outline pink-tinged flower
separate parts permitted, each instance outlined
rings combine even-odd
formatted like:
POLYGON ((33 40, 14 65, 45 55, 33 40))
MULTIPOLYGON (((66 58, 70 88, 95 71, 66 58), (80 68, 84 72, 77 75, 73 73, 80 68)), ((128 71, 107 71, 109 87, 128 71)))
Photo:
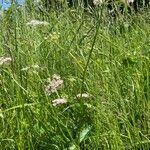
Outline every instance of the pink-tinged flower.
POLYGON ((60 76, 55 74, 52 76, 52 80, 48 81, 47 85, 45 85, 44 89, 46 94, 49 95, 50 95, 55 92, 57 92, 58 89, 61 88, 62 84, 63 84, 63 80, 61 80, 60 76))
POLYGON ((26 25, 31 26, 41 26, 41 25, 45 26, 49 25, 49 23, 45 21, 33 20, 29 21, 31 22, 26 23, 26 25))
POLYGON ((65 104, 67 103, 67 100, 63 98, 60 98, 53 100, 52 103, 53 106, 65 104))
POLYGON ((76 97, 79 98, 89 98, 90 96, 90 94, 88 93, 84 93, 80 94, 77 94, 76 97))
POLYGON ((11 62, 12 60, 12 58, 10 57, 0 57, 0 65, 7 64, 11 62))

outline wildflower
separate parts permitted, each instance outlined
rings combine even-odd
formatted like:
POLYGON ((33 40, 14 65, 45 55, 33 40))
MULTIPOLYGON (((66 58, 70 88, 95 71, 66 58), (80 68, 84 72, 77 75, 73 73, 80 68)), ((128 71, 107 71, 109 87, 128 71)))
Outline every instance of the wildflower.
POLYGON ((6 64, 12 61, 11 57, 0 57, 0 65, 6 64))
POLYGON ((53 105, 52 103, 53 106, 65 104, 67 103, 67 100, 63 98, 59 98, 52 101, 53 105))
POLYGON ((33 20, 29 21, 31 22, 26 23, 26 25, 31 26, 39 26, 43 25, 44 26, 49 25, 49 23, 45 21, 33 20))
POLYGON ((56 89, 58 89, 62 86, 63 82, 63 80, 61 80, 60 76, 55 74, 52 76, 52 80, 49 80, 47 86, 46 84, 44 90, 45 88, 45 93, 48 95, 50 95, 55 92, 58 90, 56 89))
POLYGON ((93 4, 95 5, 99 5, 103 3, 103 0, 93 0, 93 4))
POLYGON ((76 97, 79 98, 89 98, 90 96, 90 94, 88 93, 84 93, 80 94, 77 94, 76 97))

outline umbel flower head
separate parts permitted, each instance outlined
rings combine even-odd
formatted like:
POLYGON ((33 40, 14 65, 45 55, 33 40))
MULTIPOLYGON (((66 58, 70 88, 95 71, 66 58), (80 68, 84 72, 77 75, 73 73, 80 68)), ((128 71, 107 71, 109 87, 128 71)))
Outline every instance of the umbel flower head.
POLYGON ((50 95, 55 92, 57 92, 58 89, 62 86, 63 82, 63 80, 61 80, 60 76, 55 74, 52 76, 52 80, 49 80, 47 84, 44 86, 44 90, 46 94, 46 95, 50 95))
POLYGON ((26 25, 31 26, 43 26, 41 25, 45 26, 49 25, 49 23, 45 21, 33 20, 29 21, 31 22, 26 23, 26 25))
POLYGON ((60 98, 53 100, 52 103, 53 106, 65 104, 67 103, 67 100, 63 98, 60 98))
POLYGON ((7 64, 11 62, 12 60, 12 58, 10 57, 0 57, 0 65, 7 64))

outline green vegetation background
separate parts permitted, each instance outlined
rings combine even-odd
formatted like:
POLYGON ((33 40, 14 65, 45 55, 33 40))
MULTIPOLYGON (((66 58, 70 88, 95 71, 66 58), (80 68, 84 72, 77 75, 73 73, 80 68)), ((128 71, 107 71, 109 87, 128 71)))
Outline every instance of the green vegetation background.
POLYGON ((9 63, 0 65, 0 149, 5 150, 23 150, 27 149, 32 150, 74 150, 78 149, 95 150, 150 150, 150 144, 150 78, 150 10, 144 10, 137 13, 125 14, 118 14, 115 18, 110 16, 105 8, 100 8, 90 9, 86 11, 81 7, 74 8, 52 9, 49 12, 45 10, 41 11, 36 9, 30 2, 27 6, 17 7, 14 5, 1 15, 0 22, 1 29, 0 36, 0 57, 11 57, 12 61, 9 63), (63 82, 63 86, 55 92, 50 95, 45 94, 44 87, 48 78, 52 78, 53 74, 59 74, 63 82), (45 26, 29 26, 27 23, 34 19, 42 21, 47 21, 49 24, 45 26), (65 98, 68 103, 54 106, 52 101, 59 98, 65 98), (75 96, 80 93, 88 93, 89 97, 75 96))

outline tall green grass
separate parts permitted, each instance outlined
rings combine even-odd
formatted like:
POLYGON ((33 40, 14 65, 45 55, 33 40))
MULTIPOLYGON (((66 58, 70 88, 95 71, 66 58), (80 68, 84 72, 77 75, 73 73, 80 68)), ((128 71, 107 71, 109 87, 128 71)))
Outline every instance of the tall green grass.
POLYGON ((73 150, 79 149, 96 150, 100 149, 109 150, 124 150, 128 149, 143 150, 150 150, 150 144, 149 121, 150 109, 150 28, 149 24, 150 12, 147 11, 134 14, 119 15, 115 18, 110 17, 105 10, 96 10, 91 13, 86 12, 82 9, 66 9, 59 12, 53 11, 46 15, 35 10, 28 12, 25 7, 17 8, 14 6, 4 13, 1 18, 0 47, 0 56, 12 57, 12 61, 8 64, 4 64, 0 65, 0 84, 1 88, 0 93, 0 149, 5 150, 14 149, 22 150, 26 149, 35 150, 60 150, 65 149, 73 150), (52 74, 58 74, 64 82, 63 87, 49 96, 45 94, 44 87, 48 78, 52 78, 52 74), (48 26, 28 26, 26 23, 34 19, 50 22, 48 26), (68 102, 65 104, 53 106, 52 101, 58 98, 66 98, 68 102), (76 94, 89 93, 90 97, 77 97, 76 94))

